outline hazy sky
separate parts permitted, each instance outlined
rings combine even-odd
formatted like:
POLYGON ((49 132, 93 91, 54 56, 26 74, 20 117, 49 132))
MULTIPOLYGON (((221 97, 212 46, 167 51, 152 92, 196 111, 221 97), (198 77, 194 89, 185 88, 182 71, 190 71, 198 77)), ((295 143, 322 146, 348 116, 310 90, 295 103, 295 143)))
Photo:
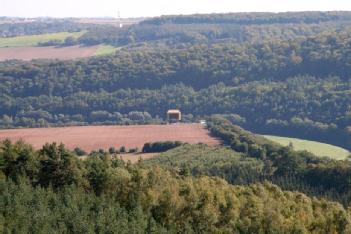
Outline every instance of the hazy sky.
POLYGON ((225 12, 240 12, 263 11, 279 12, 284 11, 315 11, 320 10, 325 11, 336 10, 351 11, 351 0, 122 0, 29 0, 0 0, 0 16, 10 16, 33 17, 41 16, 64 17, 100 17, 109 16, 116 17, 119 9, 121 17, 158 16, 168 14, 185 14, 202 13, 225 12))

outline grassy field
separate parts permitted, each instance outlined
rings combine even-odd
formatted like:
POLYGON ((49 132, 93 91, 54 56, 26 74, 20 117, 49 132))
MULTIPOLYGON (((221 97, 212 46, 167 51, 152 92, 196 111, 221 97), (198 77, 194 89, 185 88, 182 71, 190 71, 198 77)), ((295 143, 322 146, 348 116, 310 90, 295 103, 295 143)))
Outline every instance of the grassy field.
POLYGON ((342 160, 348 157, 351 153, 347 150, 340 147, 318 142, 292 138, 273 136, 269 136, 265 135, 264 137, 268 138, 270 140, 278 143, 282 145, 287 146, 291 143, 293 144, 293 148, 296 150, 305 150, 310 152, 318 156, 326 156, 334 159, 341 160, 342 160))
POLYGON ((114 47, 110 45, 107 45, 103 44, 99 46, 95 54, 97 56, 101 56, 115 53, 118 48, 114 47))
POLYGON ((86 31, 82 31, 80 32, 75 32, 69 33, 71 32, 66 32, 54 33, 37 35, 23 36, 7 38, 0 38, 0 48, 7 47, 18 47, 35 46, 39 43, 47 42, 51 40, 54 40, 63 41, 68 37, 78 38, 83 35, 86 31))

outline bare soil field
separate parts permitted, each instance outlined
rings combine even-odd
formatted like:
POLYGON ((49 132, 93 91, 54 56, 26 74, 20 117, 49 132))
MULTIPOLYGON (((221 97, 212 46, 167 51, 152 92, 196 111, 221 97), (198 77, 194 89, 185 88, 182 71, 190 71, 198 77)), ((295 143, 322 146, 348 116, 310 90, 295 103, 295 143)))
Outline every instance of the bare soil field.
POLYGON ((128 149, 137 147, 141 149, 145 143, 149 142, 164 141, 180 141, 194 144, 197 143, 204 143, 212 146, 220 144, 220 141, 210 136, 208 131, 199 124, 172 124, 170 125, 141 125, 119 126, 79 126, 71 127, 49 128, 18 129, 0 130, 0 141, 7 139, 14 141, 22 139, 27 143, 31 144, 37 149, 41 148, 46 143, 50 143, 55 142, 60 143, 64 143, 66 147, 73 150, 76 146, 88 152, 94 150, 103 149, 107 150, 111 145, 117 149, 124 145, 128 149))
POLYGON ((25 60, 28 61, 34 59, 53 59, 68 60, 78 58, 89 57, 95 55, 99 46, 91 46, 87 47, 81 46, 56 47, 52 46, 44 47, 29 47, 7 48, 0 48, 0 61, 3 61, 13 59, 25 60))

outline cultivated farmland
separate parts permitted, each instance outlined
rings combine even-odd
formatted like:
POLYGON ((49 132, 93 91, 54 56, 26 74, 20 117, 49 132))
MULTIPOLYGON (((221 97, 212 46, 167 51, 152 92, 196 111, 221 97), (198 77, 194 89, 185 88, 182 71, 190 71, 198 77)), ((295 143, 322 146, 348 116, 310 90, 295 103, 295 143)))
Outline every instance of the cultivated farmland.
POLYGON ((28 47, 6 48, 0 48, 0 61, 15 59, 29 61, 35 59, 54 59, 67 60, 86 57, 95 56, 98 50, 99 46, 77 46, 59 47, 50 46, 46 47, 28 47))
POLYGON ((0 140, 9 139, 15 141, 22 139, 27 143, 31 144, 38 149, 48 142, 53 142, 64 143, 66 147, 72 150, 76 147, 78 147, 88 152, 92 150, 103 149, 107 150, 111 146, 117 148, 124 146, 128 149, 138 147, 140 150, 146 142, 167 141, 180 141, 194 144, 197 143, 204 143, 210 145, 216 145, 220 144, 220 141, 211 137, 208 131, 199 124, 176 124, 172 125, 141 125, 119 126, 93 126, 50 128, 20 129, 0 130, 0 140))
POLYGON ((69 37, 78 38, 83 35, 87 31, 82 31, 80 32, 64 32, 45 34, 35 35, 23 36, 4 38, 0 38, 0 48, 5 47, 22 47, 35 46, 41 43, 47 42, 51 40, 54 40, 62 42, 67 38, 69 37))
POLYGON ((74 45, 76 46, 36 46, 40 43, 44 43, 53 40, 60 42, 62 42, 68 37, 78 38, 83 35, 87 31, 83 31, 79 32, 64 32, 47 34, 24 36, 15 37, 7 38, 0 38, 0 62, 3 61, 15 59, 29 61, 35 59, 54 59, 67 60, 94 56, 98 56, 110 54, 115 52, 117 48, 112 46, 103 44, 92 46, 74 45))

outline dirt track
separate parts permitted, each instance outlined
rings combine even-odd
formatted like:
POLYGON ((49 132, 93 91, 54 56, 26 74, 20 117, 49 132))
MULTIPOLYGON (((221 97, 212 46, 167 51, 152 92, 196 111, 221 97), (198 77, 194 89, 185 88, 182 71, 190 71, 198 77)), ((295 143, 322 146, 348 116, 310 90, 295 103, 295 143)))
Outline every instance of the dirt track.
POLYGON ((175 124, 173 125, 142 125, 120 126, 92 126, 74 127, 52 128, 15 129, 7 130, 0 130, 0 140, 3 140, 7 138, 15 141, 21 139, 28 143, 32 144, 36 149, 40 148, 46 143, 56 142, 65 144, 70 150, 79 147, 88 152, 92 150, 103 149, 107 150, 111 146, 118 148, 124 145, 127 149, 137 147, 141 149, 146 142, 165 141, 167 140, 174 141, 178 140, 183 142, 192 143, 204 143, 210 145, 216 145, 220 143, 217 139, 212 138, 207 130, 203 128, 200 124, 175 124))
POLYGON ((99 46, 91 46, 87 47, 77 46, 59 47, 49 46, 47 47, 26 47, 4 48, 0 48, 0 61, 3 61, 13 59, 17 59, 22 60, 29 61, 33 59, 55 59, 66 60, 94 56, 99 46))

